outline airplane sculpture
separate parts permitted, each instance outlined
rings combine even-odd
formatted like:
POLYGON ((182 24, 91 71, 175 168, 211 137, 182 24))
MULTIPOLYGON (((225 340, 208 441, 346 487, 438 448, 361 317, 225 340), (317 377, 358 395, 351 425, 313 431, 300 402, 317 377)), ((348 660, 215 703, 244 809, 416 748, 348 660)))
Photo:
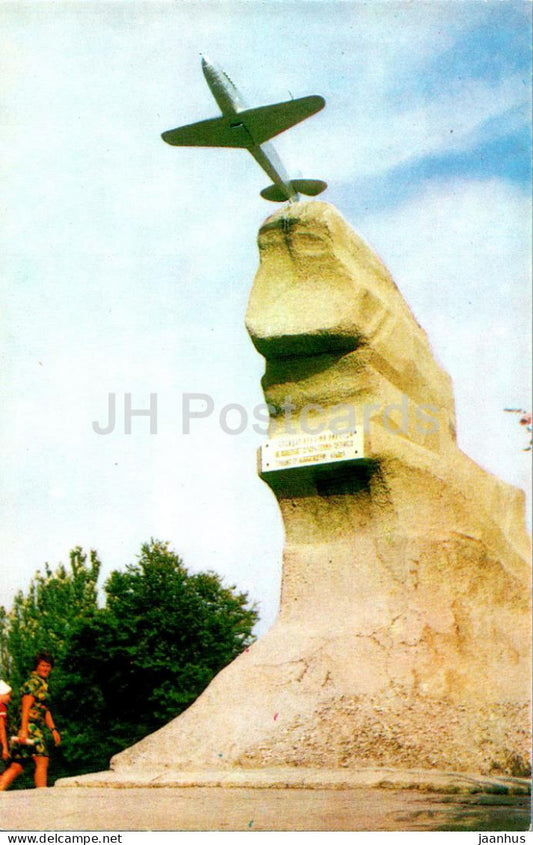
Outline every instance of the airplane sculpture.
POLYGON ((263 198, 276 202, 297 202, 299 193, 314 197, 326 189, 327 184, 319 180, 289 178, 273 146, 268 143, 269 139, 318 112, 325 106, 325 100, 320 96, 314 95, 256 108, 247 108, 233 83, 221 68, 202 56, 202 69, 208 85, 223 115, 164 132, 161 137, 170 145, 182 146, 229 147, 247 149, 274 182, 260 192, 263 198))

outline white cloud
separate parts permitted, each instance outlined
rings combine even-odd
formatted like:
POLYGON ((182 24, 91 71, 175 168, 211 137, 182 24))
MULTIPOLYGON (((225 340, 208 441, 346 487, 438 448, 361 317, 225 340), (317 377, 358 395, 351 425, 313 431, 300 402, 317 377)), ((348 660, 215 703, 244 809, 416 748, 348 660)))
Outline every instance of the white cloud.
POLYGON ((298 161, 300 167, 310 171, 324 170, 324 150, 328 151, 326 179, 341 181, 382 174, 394 168, 426 157, 474 149, 481 140, 486 142, 492 133, 501 135, 503 122, 507 131, 516 127, 517 119, 525 126, 529 120, 528 95, 520 75, 512 75, 494 83, 483 80, 465 80, 461 87, 439 89, 437 96, 405 109, 396 101, 391 103, 381 89, 366 89, 364 98, 355 85, 351 98, 338 98, 327 105, 326 110, 301 129, 299 138, 295 131, 281 137, 279 147, 288 160, 298 161), (308 143, 301 142, 307 132, 308 143))

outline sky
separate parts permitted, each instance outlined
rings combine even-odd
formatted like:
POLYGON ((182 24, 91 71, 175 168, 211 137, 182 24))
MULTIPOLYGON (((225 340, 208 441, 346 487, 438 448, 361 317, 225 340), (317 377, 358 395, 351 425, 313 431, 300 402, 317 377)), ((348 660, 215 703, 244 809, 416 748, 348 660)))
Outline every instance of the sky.
POLYGON ((265 364, 247 336, 243 318, 258 261, 257 230, 276 207, 258 196, 269 180, 245 150, 176 149, 161 142, 160 132, 219 114, 201 71, 199 52, 220 63, 252 106, 318 93, 326 98, 325 110, 274 140, 290 175, 324 179, 330 187, 320 198, 332 204, 384 261, 455 386, 459 446, 485 469, 529 491, 530 455, 526 433, 505 407, 531 409, 530 339, 531 207, 530 197, 531 7, 523 0, 375 2, 336 0, 216 2, 24 2, 0 2, 2 102, 1 154, 3 219, 0 248, 2 313, 0 534, 0 603, 9 608, 15 595, 47 561, 54 568, 74 546, 97 549, 103 564, 101 579, 135 561, 142 543, 154 538, 168 541, 191 571, 214 570, 260 605, 259 634, 270 626, 278 612, 283 530, 275 498, 257 476, 255 453, 265 436, 253 430, 254 411, 263 401, 260 383, 265 364), (132 408, 145 411, 156 396, 156 432, 147 415, 131 418, 131 433, 125 432, 124 401, 129 394, 132 408), (191 393, 211 398, 213 413, 184 425, 183 405, 204 407, 191 393), (96 432, 106 425, 110 394, 116 403, 116 426, 108 435, 96 432))

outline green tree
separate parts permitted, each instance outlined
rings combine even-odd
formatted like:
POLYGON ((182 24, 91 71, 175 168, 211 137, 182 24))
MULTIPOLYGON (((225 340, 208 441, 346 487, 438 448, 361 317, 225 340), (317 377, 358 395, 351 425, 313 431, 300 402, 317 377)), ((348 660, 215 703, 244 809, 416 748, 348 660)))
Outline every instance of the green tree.
POLYGON ((14 690, 20 686, 32 668, 34 656, 40 650, 50 651, 60 664, 72 632, 81 618, 97 608, 97 584, 100 568, 100 562, 94 549, 90 553, 90 561, 79 546, 70 551, 69 567, 59 564, 54 572, 46 562, 44 574, 38 571, 30 583, 27 594, 20 591, 15 596, 12 610, 7 614, 3 611, 1 620, 2 642, 0 649, 3 676, 8 677, 14 690))
POLYGON ((170 549, 168 543, 153 540, 143 546, 137 563, 127 566, 125 571, 112 573, 105 586, 106 606, 83 621, 71 638, 69 650, 63 659, 64 685, 61 691, 61 706, 72 727, 79 725, 77 763, 87 771, 107 767, 109 757, 160 727, 192 704, 216 674, 253 641, 252 630, 258 616, 256 608, 248 606, 248 596, 224 585, 219 576, 212 572, 189 573, 179 556, 170 549))
POLYGON ((4 607, 0 605, 0 678, 5 678, 8 676, 9 662, 9 654, 7 648, 8 615, 4 607))

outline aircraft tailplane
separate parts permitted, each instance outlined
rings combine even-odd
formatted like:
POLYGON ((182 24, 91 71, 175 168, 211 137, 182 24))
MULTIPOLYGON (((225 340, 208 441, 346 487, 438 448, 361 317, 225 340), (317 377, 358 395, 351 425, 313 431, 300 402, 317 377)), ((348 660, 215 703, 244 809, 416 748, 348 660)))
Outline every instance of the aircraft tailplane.
MULTIPOLYGON (((295 179, 289 181, 296 192, 311 196, 316 196, 327 188, 327 184, 321 180, 299 179, 295 179)), ((285 192, 277 184, 273 184, 260 191, 261 196, 266 199, 275 202, 286 202, 288 198, 285 192)))

